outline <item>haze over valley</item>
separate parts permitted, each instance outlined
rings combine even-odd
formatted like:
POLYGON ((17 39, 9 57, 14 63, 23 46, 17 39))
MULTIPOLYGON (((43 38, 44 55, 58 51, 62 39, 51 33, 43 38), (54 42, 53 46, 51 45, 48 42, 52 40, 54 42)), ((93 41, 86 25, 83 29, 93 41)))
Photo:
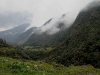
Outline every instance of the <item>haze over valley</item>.
POLYGON ((100 1, 98 0, 58 0, 35 0, 16 0, 18 1, 12 0, 0 0, 0 71, 1 75, 100 75, 100 1))

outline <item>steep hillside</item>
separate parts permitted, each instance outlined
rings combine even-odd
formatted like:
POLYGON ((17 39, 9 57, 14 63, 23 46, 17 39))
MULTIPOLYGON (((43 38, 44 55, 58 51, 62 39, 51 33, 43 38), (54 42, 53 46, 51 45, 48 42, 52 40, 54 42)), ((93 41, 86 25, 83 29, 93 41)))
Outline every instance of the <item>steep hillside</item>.
POLYGON ((29 29, 18 37, 18 38, 15 39, 17 44, 22 44, 34 33, 37 28, 38 27, 33 27, 29 29))
POLYGON ((45 24, 41 27, 33 34, 32 35, 25 43, 24 45, 28 46, 43 47, 51 46, 59 44, 60 42, 66 38, 68 29, 70 24, 68 23, 66 23, 63 21, 67 19, 65 19, 66 15, 65 13, 64 15, 63 15, 59 18, 57 20, 53 19, 53 18, 49 20, 45 23, 43 23, 45 24))
POLYGON ((23 24, 21 25, 20 25, 11 29, 9 29, 5 31, 0 32, 0 38, 5 38, 7 42, 12 43, 14 43, 16 38, 20 36, 26 29, 30 24, 23 24))
POLYGON ((62 40, 66 38, 67 34, 65 32, 67 31, 62 31, 64 30, 60 31, 60 32, 53 35, 49 35, 45 33, 39 34, 34 34, 27 40, 29 41, 26 41, 24 45, 33 46, 37 47, 36 46, 40 47, 38 46, 43 47, 52 46, 57 44, 62 41, 62 40))
POLYGON ((91 64, 96 67, 99 67, 100 69, 100 4, 99 6, 100 2, 99 0, 98 2, 94 2, 88 6, 90 8, 88 9, 82 10, 79 14, 74 23, 70 28, 69 33, 68 31, 68 35, 65 41, 64 41, 52 51, 49 54, 49 59, 57 62, 68 66, 69 65, 73 64, 76 65, 91 64), (96 6, 93 6, 94 5, 96 6))

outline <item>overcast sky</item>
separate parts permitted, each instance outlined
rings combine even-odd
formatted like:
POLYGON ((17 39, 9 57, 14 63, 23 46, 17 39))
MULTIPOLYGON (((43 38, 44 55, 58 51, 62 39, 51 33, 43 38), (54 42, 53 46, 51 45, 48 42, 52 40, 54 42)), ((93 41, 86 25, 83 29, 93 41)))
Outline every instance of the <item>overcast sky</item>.
POLYGON ((23 23, 31 23, 31 26, 36 26, 40 27, 42 25, 48 20, 51 18, 53 18, 61 15, 65 13, 75 12, 79 13, 78 12, 90 2, 94 0, 0 0, 0 30, 1 30, 13 27, 19 25, 23 23))

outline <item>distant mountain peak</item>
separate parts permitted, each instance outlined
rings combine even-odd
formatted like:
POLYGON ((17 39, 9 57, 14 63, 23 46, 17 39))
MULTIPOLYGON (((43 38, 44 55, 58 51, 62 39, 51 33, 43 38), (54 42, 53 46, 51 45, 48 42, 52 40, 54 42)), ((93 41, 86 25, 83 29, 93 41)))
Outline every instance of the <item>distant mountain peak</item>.
POLYGON ((30 25, 29 23, 24 23, 26 24, 22 24, 10 29, 0 32, 0 38, 4 38, 8 41, 7 42, 13 43, 17 37, 21 36, 20 35, 26 31, 27 27, 31 26, 30 25))
POLYGON ((52 18, 50 19, 43 24, 45 25, 49 24, 52 20, 54 18, 52 18))

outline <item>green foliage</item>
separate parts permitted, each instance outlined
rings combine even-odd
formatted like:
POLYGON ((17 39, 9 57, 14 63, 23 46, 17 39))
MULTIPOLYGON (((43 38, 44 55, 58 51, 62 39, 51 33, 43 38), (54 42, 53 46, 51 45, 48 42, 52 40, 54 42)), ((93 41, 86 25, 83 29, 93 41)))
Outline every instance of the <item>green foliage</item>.
POLYGON ((57 61, 55 62, 63 64, 67 66, 68 66, 72 64, 75 65, 79 65, 90 64, 94 66, 95 67, 96 67, 100 68, 100 6, 96 6, 94 7, 84 11, 80 12, 73 25, 70 27, 67 38, 62 43, 49 53, 47 60, 57 61))
POLYGON ((0 38, 0 47, 8 47, 9 45, 5 42, 7 41, 0 38))
POLYGON ((24 53, 28 55, 30 58, 31 59, 36 60, 40 60, 45 59, 45 58, 47 54, 47 52, 43 51, 35 51, 29 50, 25 50, 24 53))
POLYGON ((9 63, 7 66, 8 68, 18 70, 16 69, 21 70, 21 68, 26 68, 25 64, 24 63, 12 62, 14 63, 9 63))
MULTIPOLYGON (((48 47, 52 46, 57 45, 61 42, 66 38, 68 29, 64 30, 62 30, 55 34, 49 35, 48 36, 47 32, 44 32, 40 34, 34 33, 24 44, 24 46, 28 46, 41 47, 48 47)), ((62 27, 64 24, 61 24, 62 27)), ((60 25, 60 24, 59 23, 59 25, 60 25)))
POLYGON ((94 67, 100 68, 100 6, 96 6, 98 7, 89 8, 91 9, 84 11, 80 12, 80 13, 76 19, 75 23, 68 29, 70 30, 66 30, 67 32, 66 34, 65 31, 62 31, 55 35, 56 36, 52 35, 51 37, 44 33, 42 35, 38 35, 34 34, 31 39, 30 39, 28 44, 32 46, 26 46, 24 51, 24 49, 17 46, 17 48, 12 47, 8 45, 5 41, 1 39, 0 42, 0 56, 7 56, 15 58, 19 58, 23 60, 24 62, 18 60, 10 59, 9 60, 11 61, 6 61, 6 58, 0 58, 0 69, 2 73, 2 75, 5 73, 5 75, 14 75, 12 74, 19 75, 58 75, 99 75, 100 73, 100 69, 95 69, 94 67), (56 46, 52 48, 47 46, 51 46, 53 43, 56 44, 60 42, 61 42, 63 38, 67 38, 64 41, 57 46, 56 46), (44 60, 46 63, 45 63, 41 61, 28 61, 24 59, 42 60, 44 60), (32 38, 34 38, 34 41, 30 41, 32 40, 32 38), (64 65, 70 67, 65 67, 63 65, 64 65), (63 34, 58 34, 61 33, 64 32, 63 34), (58 38, 56 41, 55 39, 58 37, 58 38), (82 66, 77 66, 79 65, 84 65, 82 66), (36 37, 33 37, 34 35, 36 37), (53 37, 52 38, 52 39, 49 38, 53 37), (40 40, 35 40, 38 39, 40 40), (39 47, 42 46, 41 48, 39 47), (57 63, 52 63, 55 62, 57 63), (62 65, 59 64, 64 64, 62 65), (89 64, 91 65, 86 65, 89 64), (36 47, 34 47, 35 45, 36 47), (64 35, 65 34, 67 35, 64 35), (45 39, 46 38, 48 39, 45 39), (53 41, 50 41, 51 40, 53 41), (58 41, 59 39, 59 42, 58 41))
POLYGON ((51 64, 53 65, 49 64, 48 64, 42 61, 27 61, 27 60, 23 62, 23 61, 15 59, 4 57, 0 57, 0 75, 91 75, 89 74, 94 75, 99 75, 100 73, 100 69, 97 69, 90 65, 76 66, 71 65, 70 67, 65 67, 62 65, 54 63, 51 64), (36 64, 37 68, 35 66, 36 64))
POLYGON ((25 52, 20 49, 15 49, 17 48, 10 46, 6 46, 8 47, 0 47, 0 56, 5 56, 14 58, 18 58, 22 59, 20 58, 25 59, 29 59, 29 58, 25 53, 25 52))
POLYGON ((17 39, 16 37, 16 43, 18 44, 22 44, 29 38, 33 31, 34 32, 37 28, 38 27, 33 27, 29 29, 18 37, 17 39))

